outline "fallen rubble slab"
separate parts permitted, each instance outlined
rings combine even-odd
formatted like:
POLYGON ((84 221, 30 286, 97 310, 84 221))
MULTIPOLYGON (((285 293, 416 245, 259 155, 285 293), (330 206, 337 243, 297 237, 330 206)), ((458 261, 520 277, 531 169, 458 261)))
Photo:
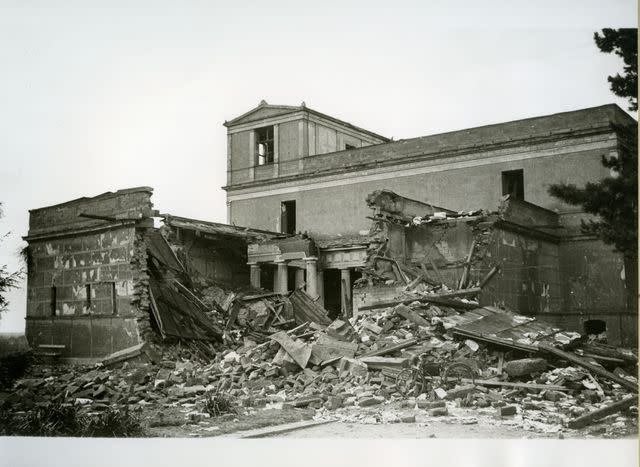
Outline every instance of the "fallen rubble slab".
POLYGON ((409 358, 392 358, 376 356, 371 356, 369 357, 362 357, 357 360, 359 360, 367 365, 369 368, 377 370, 385 368, 399 369, 409 367, 409 358))
POLYGON ((156 352, 151 347, 145 343, 142 343, 113 353, 109 355, 102 360, 102 364, 105 366, 110 366, 141 356, 146 356, 152 363, 158 362, 160 359, 156 352))
POLYGON ((361 359, 366 357, 381 356, 389 354, 394 352, 400 350, 410 347, 418 343, 418 339, 412 338, 396 344, 389 346, 385 348, 370 352, 364 354, 359 357, 361 359))
POLYGON ((624 399, 582 416, 568 422, 568 427, 575 429, 581 428, 609 415, 622 411, 634 405, 638 404, 638 398, 633 396, 624 399))
POLYGON ((546 360, 539 358, 528 358, 524 359, 512 360, 504 364, 503 369, 510 377, 515 377, 527 375, 538 372, 542 372, 546 370, 547 366, 546 360))

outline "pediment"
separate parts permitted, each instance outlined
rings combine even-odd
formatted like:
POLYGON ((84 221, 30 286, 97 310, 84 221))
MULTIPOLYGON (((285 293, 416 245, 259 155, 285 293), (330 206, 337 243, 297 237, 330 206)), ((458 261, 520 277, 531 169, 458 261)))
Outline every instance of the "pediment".
POLYGON ((225 123, 225 126, 229 127, 278 116, 301 110, 301 107, 293 106, 283 106, 264 104, 260 104, 259 106, 242 115, 239 116, 225 123))

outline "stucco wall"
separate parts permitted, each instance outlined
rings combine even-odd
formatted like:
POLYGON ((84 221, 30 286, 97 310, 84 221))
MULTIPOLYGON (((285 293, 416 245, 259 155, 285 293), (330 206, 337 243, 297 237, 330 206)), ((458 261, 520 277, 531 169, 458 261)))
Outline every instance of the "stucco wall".
POLYGON ((152 215, 151 188, 142 187, 105 194, 91 198, 82 198, 58 205, 31 210, 29 220, 26 335, 31 346, 37 349, 39 345, 64 345, 61 356, 77 358, 98 358, 139 343, 141 332, 137 302, 141 272, 134 265, 139 251, 136 226, 149 225, 148 217, 152 215), (123 221, 88 218, 80 214, 102 216, 123 221))
POLYGON ((134 252, 135 228, 121 228, 93 234, 41 241, 30 242, 30 264, 27 291, 27 312, 26 335, 32 347, 36 348, 42 344, 66 345, 62 355, 83 358, 101 357, 116 351, 139 343, 139 339, 135 316, 136 308, 130 303, 134 296, 134 271, 130 263, 134 252), (52 291, 55 286, 55 301, 52 300, 52 291), (92 297, 87 297, 87 284, 92 297), (115 287, 115 304, 112 294, 115 287))
POLYGON ((348 180, 348 184, 274 195, 267 195, 259 198, 231 201, 231 223, 260 229, 279 230, 280 202, 288 200, 296 200, 298 230, 326 234, 350 234, 369 228, 370 221, 365 218, 371 213, 365 202, 366 196, 375 190, 388 189, 406 197, 456 210, 485 209, 496 210, 502 198, 501 172, 506 170, 523 169, 525 182, 525 200, 549 209, 575 209, 563 205, 546 192, 550 184, 559 182, 582 184, 588 181, 597 180, 609 174, 600 164, 601 149, 553 157, 546 157, 446 170, 438 172, 407 176, 353 183, 353 179, 348 180))
POLYGON ((231 134, 231 141, 229 150, 231 151, 230 166, 226 169, 231 171, 231 180, 233 184, 242 183, 249 181, 249 175, 248 170, 250 159, 250 130, 231 134))
POLYGON ((193 232, 183 231, 177 249, 177 253, 190 274, 194 276, 200 275, 209 280, 217 282, 229 283, 238 286, 249 284, 249 269, 247 265, 246 242, 241 240, 214 241, 196 237, 193 232))

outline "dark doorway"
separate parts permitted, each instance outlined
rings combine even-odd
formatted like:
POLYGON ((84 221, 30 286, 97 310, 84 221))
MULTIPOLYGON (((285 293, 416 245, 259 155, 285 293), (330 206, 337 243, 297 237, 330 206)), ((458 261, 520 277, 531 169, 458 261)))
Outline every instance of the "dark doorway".
POLYGON ((292 267, 288 267, 287 274, 287 285, 288 291, 294 291, 295 289, 295 281, 296 269, 298 268, 292 267))
MULTIPOLYGON (((342 316, 342 296, 341 271, 338 269, 324 269, 324 308, 329 312, 329 316, 332 320, 342 316)), ((351 302, 353 302, 353 283, 362 277, 361 272, 351 270, 351 302)), ((351 316, 351 309, 349 309, 347 318, 351 316)))
POLYGON ((329 313, 329 317, 333 319, 337 318, 341 312, 341 274, 339 269, 324 269, 324 307, 329 313))
POLYGON ((296 230, 296 203, 295 199, 290 201, 285 201, 281 203, 281 232, 288 234, 295 234, 296 230))
POLYGON ((509 195, 513 198, 521 200, 524 200, 524 184, 523 169, 507 171, 502 172, 502 195, 509 195))
POLYGON ((273 290, 274 281, 276 266, 272 264, 262 263, 260 273, 260 280, 261 288, 267 290, 273 290))
POLYGON ((598 335, 606 332, 607 329, 606 322, 602 320, 588 320, 584 322, 584 329, 586 335, 598 335))

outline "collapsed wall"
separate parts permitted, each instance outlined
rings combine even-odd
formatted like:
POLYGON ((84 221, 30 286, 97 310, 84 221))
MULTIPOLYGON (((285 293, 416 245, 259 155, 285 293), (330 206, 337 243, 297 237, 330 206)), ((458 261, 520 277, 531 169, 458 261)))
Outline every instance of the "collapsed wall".
POLYGON ((421 276, 423 281, 432 285, 442 284, 452 291, 483 286, 477 295, 481 306, 496 306, 527 315, 538 315, 557 325, 586 334, 599 334, 606 331, 608 341, 631 346, 637 337, 637 311, 625 309, 625 291, 621 257, 597 239, 585 239, 561 224, 558 214, 535 205, 506 196, 495 212, 477 211, 468 212, 437 211, 432 205, 411 200, 403 203, 401 196, 390 192, 376 192, 366 199, 374 213, 372 230, 381 240, 370 247, 367 267, 370 283, 354 291, 354 309, 401 297, 412 279, 421 276), (483 281, 495 267, 500 269, 489 281, 483 281), (592 326, 593 322, 602 324, 598 327, 592 326))

